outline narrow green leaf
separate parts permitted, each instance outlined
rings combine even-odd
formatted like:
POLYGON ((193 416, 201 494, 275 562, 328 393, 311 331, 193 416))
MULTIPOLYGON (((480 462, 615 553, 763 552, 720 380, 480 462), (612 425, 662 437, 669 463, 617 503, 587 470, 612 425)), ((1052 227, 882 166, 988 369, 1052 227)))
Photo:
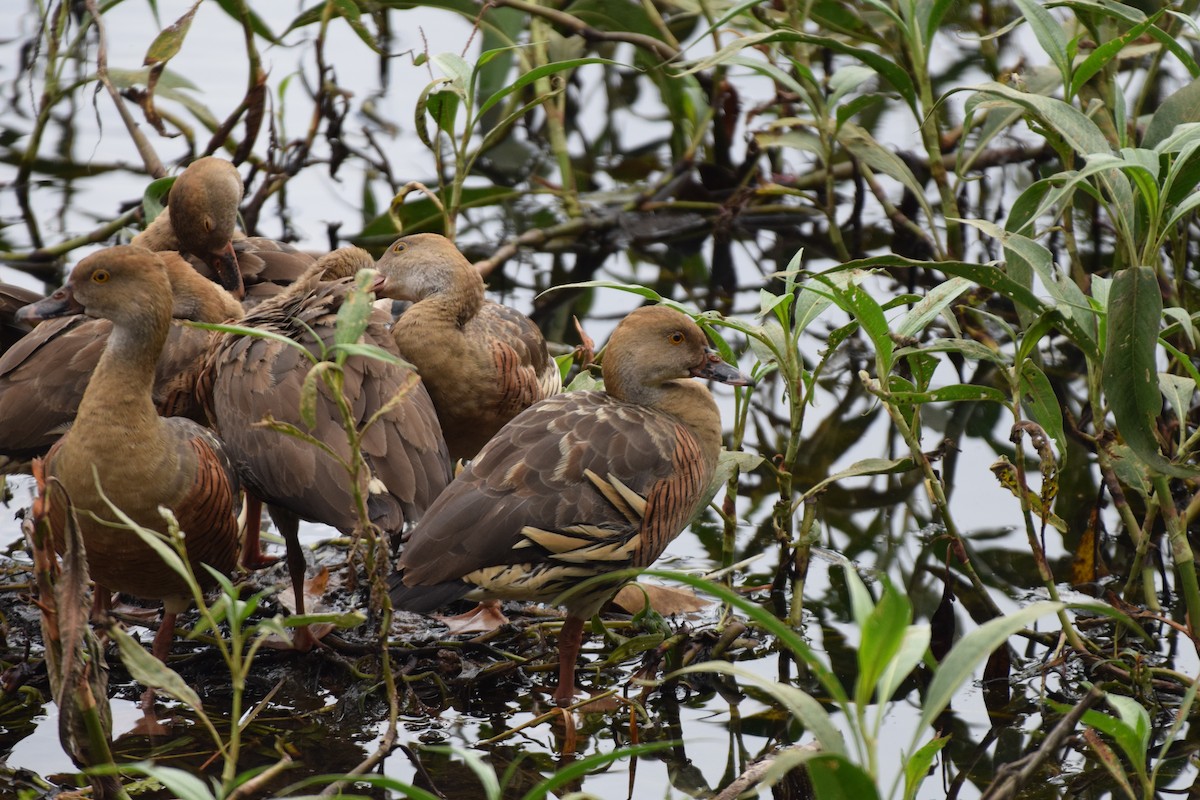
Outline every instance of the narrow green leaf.
POLYGON ((199 696, 180 675, 142 647, 132 636, 119 626, 113 626, 110 630, 110 635, 117 642, 121 659, 134 679, 145 685, 162 691, 199 712, 203 713, 203 705, 199 696))
POLYGON ((906 472, 916 468, 911 458, 890 459, 874 458, 868 458, 856 462, 846 469, 829 476, 818 483, 805 492, 801 499, 813 496, 832 483, 845 478, 884 474, 896 474, 906 472))
MULTIPOLYGON (((113 766, 113 771, 131 772, 143 774, 161 783, 177 800, 215 800, 219 796, 217 786, 190 772, 178 768, 163 766, 150 761, 141 761, 113 766)), ((101 768, 97 772, 106 771, 101 768)))
POLYGON ((723 661, 711 661, 687 666, 663 678, 668 679, 678 675, 706 672, 715 672, 729 675, 757 686, 797 719, 809 734, 813 736, 826 751, 837 753, 845 752, 845 743, 842 735, 823 706, 809 694, 794 686, 777 681, 740 666, 723 661))
POLYGON ((958 641, 938 667, 926 693, 918 731, 924 731, 945 709, 956 692, 972 679, 976 668, 999 647, 1006 646, 1009 638, 1015 633, 1043 616, 1061 611, 1066 605, 1060 602, 1040 601, 989 621, 969 632, 958 641))
POLYGON ((349 345, 357 343, 365 332, 373 311, 374 294, 371 289, 377 274, 373 269, 362 269, 355 277, 355 284, 338 310, 335 331, 335 344, 340 345, 349 345))
POLYGON ((1020 91, 1010 86, 993 82, 964 88, 974 90, 977 94, 967 99, 966 107, 969 113, 989 96, 1014 104, 1039 117, 1046 127, 1059 135, 1077 154, 1082 156, 1110 151, 1109 143, 1095 123, 1075 107, 1061 100, 1020 91))
POLYGON ((528 86, 541 78, 590 64, 604 64, 616 66, 622 66, 617 62, 607 59, 595 57, 586 57, 542 65, 521 75, 517 80, 496 92, 486 99, 477 113, 477 117, 481 116, 498 103, 510 95, 528 86))
POLYGON ((931 627, 927 624, 908 624, 904 629, 900 647, 888 662, 879 679, 877 693, 878 701, 881 705, 879 713, 886 713, 887 703, 924 657, 928 649, 931 638, 931 627))
POLYGON ((891 393, 892 398, 901 402, 917 404, 935 402, 954 402, 987 401, 1007 404, 1008 398, 1002 391, 990 386, 971 384, 955 384, 924 392, 906 391, 896 391, 891 393))
POLYGON ((1196 78, 1176 90, 1157 105, 1152 114, 1141 143, 1142 147, 1154 149, 1171 135, 1179 124, 1200 122, 1200 78, 1196 78))
POLYGON ((1155 422, 1161 410, 1162 400, 1156 379, 1157 369, 1155 357, 1162 311, 1162 300, 1155 272, 1150 267, 1131 267, 1118 273, 1111 283, 1107 319, 1107 336, 1103 364, 1102 384, 1119 433, 1138 457, 1152 469, 1166 475, 1183 478, 1196 476, 1200 470, 1171 463, 1160 453, 1155 422))
POLYGON ((887 703, 890 698, 876 695, 883 675, 901 648, 905 633, 912 620, 912 608, 906 597, 901 593, 884 577, 882 581, 882 595, 869 616, 860 627, 860 641, 857 655, 858 673, 856 680, 855 699, 860 708, 865 708, 873 702, 887 703))
POLYGON ((928 776, 934 759, 941 750, 950 740, 951 736, 947 735, 932 739, 909 756, 904 761, 905 790, 903 796, 905 800, 914 800, 921 785, 928 776))
POLYGON ((1068 98, 1073 97, 1072 68, 1068 47, 1069 39, 1058 20, 1037 0, 1014 0, 1025 21, 1030 27, 1043 51, 1047 54, 1060 72, 1063 87, 1070 91, 1068 98))
POLYGON ((879 793, 874 780, 860 767, 845 756, 833 754, 821 754, 805 762, 817 800, 878 800, 879 793))
POLYGON ((898 321, 894 327, 896 335, 900 337, 916 337, 954 301, 974 285, 970 280, 963 277, 952 277, 933 288, 898 321))
POLYGON ((301 421, 310 431, 316 427, 316 414, 318 395, 318 389, 327 371, 339 369, 334 362, 322 361, 312 367, 305 376, 300 393, 299 416, 301 421))
MULTIPOLYGON (((1097 47, 1075 68, 1070 85, 1070 97, 1076 96, 1083 85, 1115 58, 1129 43, 1143 36, 1148 28, 1162 15, 1164 9, 1159 9, 1152 17, 1134 26, 1123 34, 1108 41, 1097 47)), ((1031 0, 1020 0, 1025 3, 1031 0)))
POLYGON ((1022 405, 1030 415, 1054 440, 1060 459, 1065 458, 1067 449, 1063 417, 1063 406, 1059 401, 1047 377, 1038 365, 1030 360, 1024 360, 1020 366, 1019 383, 1022 405))
POLYGON ((166 200, 169 195, 170 188, 176 180, 176 176, 168 176, 151 182, 143 192, 142 205, 145 224, 149 225, 159 216, 166 207, 166 200))
POLYGON ((200 5, 200 0, 197 0, 187 12, 174 23, 159 33, 149 47, 143 61, 144 65, 151 66, 167 62, 179 52, 185 39, 195 14, 200 5))

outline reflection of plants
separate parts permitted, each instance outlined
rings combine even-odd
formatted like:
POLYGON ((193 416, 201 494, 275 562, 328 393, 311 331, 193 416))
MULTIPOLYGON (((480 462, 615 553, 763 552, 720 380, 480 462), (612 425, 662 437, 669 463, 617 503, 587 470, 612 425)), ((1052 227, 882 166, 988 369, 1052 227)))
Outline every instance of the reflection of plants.
MULTIPOLYGON (((1008 639, 1044 615, 1062 612, 1068 605, 1050 601, 1037 602, 986 623, 961 637, 938 664, 929 655, 930 625, 914 623, 911 604, 906 595, 884 579, 879 600, 874 600, 852 564, 842 560, 853 623, 858 636, 856 679, 850 688, 832 670, 824 657, 790 626, 770 612, 736 592, 694 576, 651 570, 649 574, 684 582, 731 605, 772 636, 809 671, 824 692, 824 703, 801 689, 726 662, 714 661, 685 667, 664 680, 696 672, 721 672, 751 683, 795 718, 820 746, 814 750, 788 750, 768 770, 761 782, 769 786, 793 768, 804 765, 819 797, 844 797, 851 793, 861 798, 914 797, 947 738, 925 735, 963 687, 975 678, 975 670, 996 648, 1007 647, 1008 639), (933 674, 922 692, 919 715, 903 753, 900 770, 882 753, 895 750, 893 736, 898 735, 897 691, 923 661, 933 674), (886 723, 889 742, 882 742, 886 723)), ((1134 621, 1102 602, 1084 602, 1069 605, 1118 620, 1137 631, 1134 621)))

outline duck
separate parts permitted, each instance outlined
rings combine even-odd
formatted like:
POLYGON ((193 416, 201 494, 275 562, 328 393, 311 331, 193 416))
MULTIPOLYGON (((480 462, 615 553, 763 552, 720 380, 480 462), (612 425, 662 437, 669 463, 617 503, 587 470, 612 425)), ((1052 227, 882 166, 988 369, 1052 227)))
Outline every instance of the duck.
POLYGON ((44 294, 19 286, 0 282, 0 353, 4 352, 31 330, 28 324, 18 323, 15 319, 15 313, 22 307, 41 299, 44 294))
MULTIPOLYGON (((218 336, 203 366, 199 390, 211 425, 225 442, 249 496, 266 505, 284 541, 298 613, 303 613, 303 581, 306 567, 297 529, 300 519, 326 524, 348 534, 359 526, 346 471, 332 455, 309 443, 256 424, 267 417, 297 426, 328 446, 342 459, 349 459, 349 447, 337 407, 322 383, 318 392, 315 426, 310 429, 300 418, 301 394, 312 363, 296 348, 275 338, 227 333, 218 336)), ((370 474, 366 476, 367 508, 371 521, 389 535, 399 535, 406 522, 417 518, 450 481, 450 461, 432 401, 413 371, 397 357, 388 327, 390 315, 372 306, 362 340, 392 354, 390 361, 352 354, 342 365, 345 393, 359 428, 378 414, 362 441, 362 453, 370 474)), ((322 257, 286 292, 259 305, 238 324, 297 342, 316 355, 335 343, 337 317, 354 288, 357 270, 374 268, 376 262, 366 250, 346 246, 322 257)))
POLYGON ((508 422, 527 407, 562 390, 561 374, 538 327, 525 314, 486 298, 483 278, 450 239, 438 234, 424 233, 406 236, 393 243, 375 264, 384 279, 378 295, 413 302, 393 325, 392 334, 401 355, 416 367, 433 401, 452 460, 471 459, 508 422))
POLYGON ((230 162, 214 156, 206 156, 191 162, 175 180, 168 193, 168 205, 130 243, 156 251, 178 251, 192 259, 196 270, 231 291, 249 308, 283 291, 312 265, 316 258, 285 243, 263 237, 249 237, 236 230, 238 210, 245 190, 238 169, 230 162))
MULTIPOLYGON (((106 348, 112 328, 112 321, 80 313, 43 320, 0 356, 0 456, 5 472, 26 471, 31 458, 44 455, 71 425, 89 381, 106 348)), ((156 368, 152 396, 159 414, 205 420, 194 391, 198 367, 208 349, 209 333, 177 324, 170 325, 167 339, 156 368)), ((217 323, 238 318, 244 313, 241 304, 228 292, 202 276, 176 252, 159 252, 156 267, 164 270, 170 285, 172 318, 217 323)))
POLYGON ((435 501, 407 537, 395 572, 389 578, 389 596, 395 608, 429 613, 456 599, 513 599, 560 603, 567 613, 559 636, 559 682, 552 699, 559 706, 571 705, 583 626, 630 578, 629 571, 649 567, 701 509, 721 451, 721 418, 709 389, 691 378, 706 378, 737 386, 751 385, 750 379, 720 359, 697 324, 688 315, 660 305, 638 308, 619 322, 602 357, 603 391, 570 392, 546 398, 517 415, 492 438, 435 501))
POLYGON ((173 640, 175 617, 192 603, 192 589, 137 534, 121 526, 108 501, 142 527, 165 533, 167 528, 159 507, 170 509, 186 537, 188 558, 201 587, 209 588, 216 581, 203 564, 222 574, 231 574, 238 558, 241 499, 238 479, 220 441, 205 427, 182 417, 160 417, 153 398, 156 364, 171 329, 172 289, 162 257, 139 246, 116 246, 88 255, 75 266, 65 284, 48 298, 20 309, 17 318, 32 323, 78 313, 110 321, 112 329, 81 399, 74 424, 50 450, 40 468, 47 482, 43 501, 57 548, 63 549, 66 500, 74 506, 87 555, 88 567, 100 597, 102 588, 164 602, 163 620, 153 642, 153 654, 165 662, 173 640))

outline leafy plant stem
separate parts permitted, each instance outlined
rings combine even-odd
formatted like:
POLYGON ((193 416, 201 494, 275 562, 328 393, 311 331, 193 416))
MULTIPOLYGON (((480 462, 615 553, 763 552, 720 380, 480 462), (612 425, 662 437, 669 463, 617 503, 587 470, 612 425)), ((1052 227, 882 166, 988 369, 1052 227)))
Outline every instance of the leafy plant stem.
MULTIPOLYGON (((542 104, 550 147, 558 166, 560 177, 560 198, 567 217, 575 218, 583 215, 583 209, 579 202, 578 191, 565 131, 564 116, 567 97, 565 92, 556 92, 552 86, 552 81, 564 81, 567 77, 560 75, 549 75, 538 78, 533 84, 537 96, 546 98, 542 104)), ((545 19, 534 17, 531 21, 531 33, 533 37, 535 57, 540 64, 547 64, 551 62, 547 47, 550 31, 545 19)))
POLYGON ((804 591, 811 554, 812 545, 817 539, 812 533, 816 515, 816 503, 809 499, 804 504, 804 512, 797 541, 793 549, 793 579, 789 620, 793 627, 799 627, 803 621, 803 605, 804 591))
POLYGON ((1155 494, 1159 499, 1159 507, 1163 516, 1171 546, 1172 558, 1178 573, 1188 615, 1188 628, 1194 640, 1198 638, 1197 633, 1200 628, 1200 585, 1198 585, 1193 552, 1187 537, 1187 532, 1182 519, 1175 508, 1167 478, 1160 473, 1152 477, 1155 494))
MULTIPOLYGON (((860 376, 868 392, 879 398, 901 437, 909 448, 911 456, 922 471, 927 494, 947 535, 962 549, 962 537, 953 519, 940 477, 923 453, 919 442, 905 419, 904 415, 878 380, 871 378, 864 370, 860 376)), ((980 601, 985 605, 991 617, 1001 617, 1003 613, 992 598, 969 559, 964 559, 959 562, 960 567, 967 576, 980 601)))

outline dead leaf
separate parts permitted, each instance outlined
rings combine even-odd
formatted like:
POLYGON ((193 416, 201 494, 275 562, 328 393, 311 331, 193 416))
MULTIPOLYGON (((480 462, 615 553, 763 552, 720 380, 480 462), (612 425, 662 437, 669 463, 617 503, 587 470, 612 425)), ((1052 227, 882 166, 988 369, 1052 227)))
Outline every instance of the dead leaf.
POLYGON ((712 603, 699 598, 691 589, 672 587, 640 582, 623 586, 611 603, 632 614, 643 611, 647 597, 654 611, 663 616, 698 612, 712 603))

